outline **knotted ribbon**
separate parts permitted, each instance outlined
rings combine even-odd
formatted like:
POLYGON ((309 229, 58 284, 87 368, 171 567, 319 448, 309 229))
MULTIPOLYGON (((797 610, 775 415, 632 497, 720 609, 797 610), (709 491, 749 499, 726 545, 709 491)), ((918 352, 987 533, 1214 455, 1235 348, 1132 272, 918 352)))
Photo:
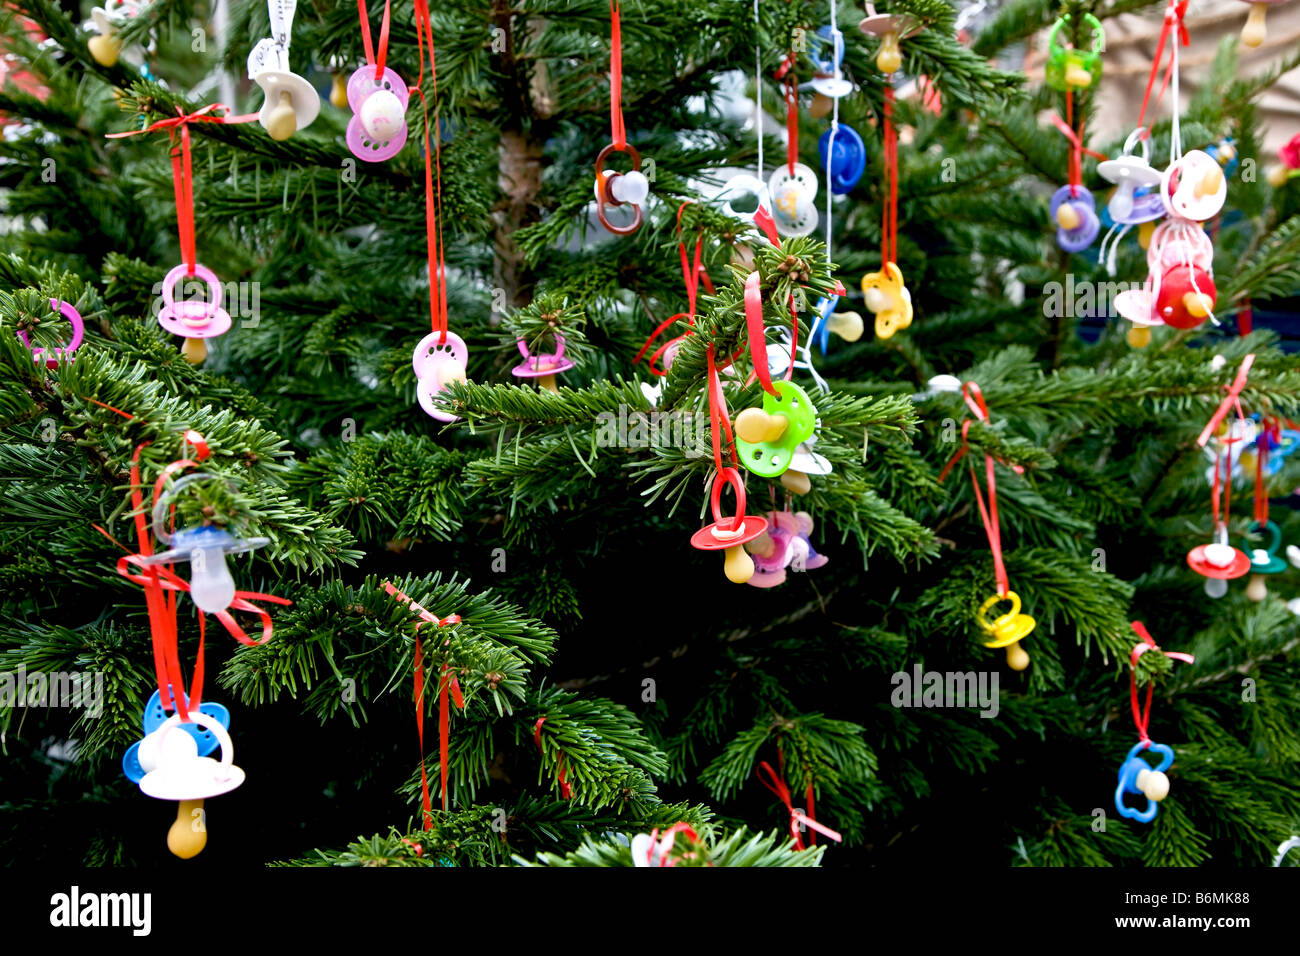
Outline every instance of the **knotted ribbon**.
POLYGON ((1248 375, 1256 356, 1252 353, 1245 356, 1232 383, 1224 386, 1227 394, 1198 437, 1197 444, 1203 448, 1232 408, 1236 408, 1238 417, 1245 418, 1240 402, 1240 396, 1247 383, 1248 375))
MULTIPOLYGON (((809 784, 806 796, 809 807, 808 813, 803 813, 793 806, 791 791, 781 775, 767 761, 759 763, 756 774, 762 784, 784 804, 790 815, 790 830, 797 849, 802 851, 806 848, 803 841, 802 828, 806 826, 837 842, 842 842, 842 835, 817 822, 813 816, 813 786, 809 784)), ((810 838, 810 845, 815 845, 815 833, 810 838)))
POLYGON ((1147 745, 1151 742, 1148 732, 1150 713, 1154 686, 1152 682, 1148 682, 1148 691, 1144 707, 1140 707, 1137 686, 1137 661, 1147 651, 1155 650, 1172 659, 1192 664, 1195 657, 1186 653, 1165 651, 1160 648, 1140 621, 1132 621, 1131 626, 1141 640, 1131 651, 1131 707, 1140 742, 1147 745))

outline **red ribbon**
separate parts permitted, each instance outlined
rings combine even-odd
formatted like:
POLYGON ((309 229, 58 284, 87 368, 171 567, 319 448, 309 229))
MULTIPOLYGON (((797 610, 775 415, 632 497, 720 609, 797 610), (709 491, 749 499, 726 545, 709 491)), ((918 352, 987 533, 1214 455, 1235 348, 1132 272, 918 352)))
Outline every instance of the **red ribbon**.
MULTIPOLYGON (((1146 139, 1150 132, 1144 128, 1144 120, 1154 82, 1159 70, 1165 47, 1175 27, 1179 36, 1176 42, 1183 46, 1189 46, 1190 40, 1184 20, 1189 0, 1169 0, 1149 77, 1146 86, 1137 126, 1143 130, 1141 138, 1146 139)), ((1169 62, 1157 100, 1158 106, 1170 81, 1173 68, 1173 49, 1171 45, 1169 62)), ((1174 104, 1174 110, 1179 109, 1178 104, 1174 104)))
POLYGON ((229 108, 219 103, 212 103, 190 114, 185 114, 177 107, 178 116, 161 120, 143 129, 106 134, 106 138, 120 138, 167 129, 170 137, 175 201, 182 258, 187 267, 187 276, 193 276, 197 262, 194 215, 191 138, 189 124, 203 122, 233 124, 249 122, 258 119, 257 114, 230 115, 229 108), (214 116, 211 112, 218 109, 227 110, 226 116, 214 116), (176 144, 176 132, 179 128, 180 144, 176 144))
POLYGON ((440 109, 437 88, 436 60, 430 15, 427 0, 414 0, 414 17, 417 30, 417 43, 420 65, 414 90, 422 102, 423 130, 425 161, 425 193, 426 237, 431 323, 431 331, 441 333, 438 344, 445 344, 448 326, 445 254, 441 226, 441 144, 440 109), (429 126, 427 101, 421 88, 424 74, 424 51, 427 43, 434 104, 434 123, 431 131, 429 126), (431 137, 434 143, 432 154, 430 147, 431 137))
POLYGON ((1151 650, 1156 650, 1172 659, 1192 664, 1194 660, 1194 656, 1181 652, 1171 652, 1160 649, 1141 621, 1134 621, 1130 624, 1142 641, 1133 648, 1131 655, 1131 707, 1140 742, 1150 743, 1148 732, 1151 705, 1154 686, 1152 682, 1148 682, 1148 691, 1144 707, 1140 708, 1137 687, 1137 661, 1142 654, 1151 650))
POLYGON ((1072 198, 1076 196, 1082 181, 1082 155, 1085 153, 1099 160, 1107 160, 1106 156, 1084 146, 1082 140, 1083 122, 1077 132, 1073 127, 1073 91, 1066 91, 1067 117, 1065 121, 1055 114, 1051 115, 1051 120, 1071 144, 1072 148, 1069 163, 1068 175, 1072 198))
MULTIPOLYGON (((981 492, 973 463, 970 468, 971 479, 979 511, 993 557, 998 594, 1004 597, 1009 590, 1009 583, 1003 560, 997 508, 994 457, 986 453, 985 459, 988 494, 988 507, 981 492)), ((970 381, 963 385, 963 398, 978 420, 988 425, 989 419, 988 407, 976 382, 970 381)), ((968 432, 972 419, 963 420, 962 431, 963 444, 945 466, 939 477, 940 483, 944 480, 951 469, 969 451, 968 432)), ((1023 466, 1004 463, 1018 474, 1023 474, 1023 466)))
MULTIPOLYGON (((439 687, 440 779, 443 812, 447 810, 447 780, 449 765, 449 736, 450 710, 448 696, 449 690, 458 708, 465 709, 464 698, 456 677, 445 661, 441 667, 439 687)), ((417 728, 421 757, 422 804, 425 830, 432 829, 432 813, 424 753, 424 706, 423 702, 424 680, 423 651, 418 632, 422 624, 416 626, 414 653, 413 680, 417 728)), ((461 622, 460 616, 456 614, 440 619, 397 589, 390 582, 383 582, 385 591, 402 603, 408 603, 422 620, 439 628, 461 622)), ((451 642, 448 638, 444 646, 451 642)))
POLYGON ((611 0, 610 6, 611 26, 610 87, 611 141, 621 151, 626 145, 626 138, 621 100, 622 96, 622 64, 620 10, 617 0, 611 0))
MULTIPOLYGON (((1253 322, 1252 310, 1249 299, 1245 299, 1237 315, 1237 319, 1239 335, 1244 336, 1251 334, 1253 322)), ((1216 226, 1218 221, 1216 218, 1216 226)))
POLYGON ((883 156, 887 195, 882 215, 882 271, 886 263, 897 262, 898 198, 897 135, 893 122, 895 95, 892 85, 887 82, 884 88, 883 126, 883 156))
POLYGON ((744 302, 747 332, 754 374, 765 391, 774 396, 779 396, 772 383, 768 367, 765 330, 763 312, 760 274, 756 270, 747 275, 744 292, 744 302))
POLYGON ((1224 386, 1227 394, 1197 439, 1197 445, 1204 447, 1230 410, 1235 406, 1239 418, 1245 417, 1240 404, 1240 395, 1247 383, 1248 375, 1256 355, 1252 353, 1245 356, 1231 385, 1224 386))
POLYGON ((368 64, 376 65, 375 82, 381 81, 385 70, 390 21, 390 0, 385 0, 377 56, 372 44, 371 31, 365 0, 358 0, 358 11, 365 55, 368 64))
MULTIPOLYGON (((697 832, 688 824, 680 821, 664 831, 663 839, 660 839, 658 828, 654 828, 650 833, 651 844, 647 850, 645 860, 647 865, 653 866, 656 852, 659 858, 658 867, 672 867, 677 865, 677 861, 670 858, 669 854, 675 842, 677 834, 682 833, 690 843, 697 843, 699 839, 697 832)), ((689 858, 694 857, 693 853, 683 855, 689 858)))
MULTIPOLYGON (((557 752, 557 781, 560 787, 562 799, 571 800, 572 792, 571 785, 567 782, 563 751, 557 752)), ((535 723, 534 741, 540 753, 544 758, 545 754, 541 740, 541 729, 547 718, 543 715, 535 723)))
MULTIPOLYGON (((809 812, 806 814, 794 808, 790 789, 782 777, 769 763, 764 761, 759 764, 756 774, 762 784, 784 804, 790 815, 790 829, 797 850, 805 850, 801 829, 803 825, 828 837, 836 842, 842 842, 842 835, 819 823, 812 817, 812 784, 808 788, 809 812)), ((810 839, 810 844, 815 844, 815 834, 810 839)))
MULTIPOLYGON (((183 434, 183 441, 195 447, 196 460, 185 458, 174 461, 164 468, 155 483, 149 511, 145 511, 140 472, 140 457, 148 442, 138 445, 133 454, 130 476, 133 513, 139 553, 126 555, 117 561, 116 570, 123 578, 143 586, 149 619, 157 685, 164 710, 176 709, 183 722, 190 722, 189 711, 200 708, 205 669, 204 664, 205 613, 198 611, 199 639, 194 672, 188 696, 183 693, 173 694, 172 690, 183 691, 184 685, 178 643, 176 594, 190 592, 190 583, 180 578, 169 565, 146 565, 143 560, 154 555, 153 542, 146 519, 169 477, 208 458, 210 451, 202 435, 192 429, 183 434), (131 573, 132 565, 140 568, 140 573, 131 573)), ((250 602, 257 599, 287 606, 293 602, 277 596, 255 592, 236 591, 229 609, 257 614, 262 619, 263 633, 260 641, 250 638, 226 609, 213 615, 234 638, 245 645, 254 646, 266 643, 273 633, 269 612, 250 602)), ((122 548, 102 526, 92 526, 122 548)), ((129 419, 135 416, 118 411, 129 419)))
MULTIPOLYGON (((692 203, 688 200, 682 203, 677 214, 677 228, 680 259, 688 303, 688 312, 676 314, 660 323, 647 339, 633 359, 633 364, 637 364, 644 356, 658 336, 680 319, 686 319, 689 326, 693 327, 696 314, 696 304, 699 284, 702 280, 709 295, 715 295, 715 289, 702 263, 703 231, 702 226, 697 232, 693 262, 689 259, 685 243, 681 238, 681 221, 684 208, 692 203)), ((661 345, 651 356, 648 364, 651 374, 662 377, 668 373, 665 369, 656 368, 655 364, 676 339, 661 345)), ((688 330, 681 338, 693 335, 693 331, 688 330)))

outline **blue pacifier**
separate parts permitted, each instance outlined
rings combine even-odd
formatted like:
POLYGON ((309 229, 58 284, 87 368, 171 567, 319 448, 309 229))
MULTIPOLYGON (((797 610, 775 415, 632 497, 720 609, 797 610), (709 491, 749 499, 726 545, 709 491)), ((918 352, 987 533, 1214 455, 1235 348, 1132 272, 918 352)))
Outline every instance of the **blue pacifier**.
POLYGON ((832 194, 845 195, 856 186, 865 171, 866 159, 866 148, 860 135, 850 126, 840 124, 835 128, 825 131, 819 139, 819 153, 822 166, 828 173, 828 181, 832 194), (828 163, 828 151, 832 151, 831 155, 828 163), (833 146, 830 142, 834 134, 833 146))
POLYGON ((1170 747, 1152 742, 1140 742, 1131 748, 1119 771, 1117 787, 1115 793, 1115 806, 1121 816, 1147 823, 1154 819, 1158 811, 1157 803, 1165 798, 1169 791, 1169 782, 1165 772, 1174 762, 1174 752, 1170 747), (1142 810, 1127 806, 1124 801, 1124 794, 1143 796, 1147 798, 1146 808, 1142 810), (1161 755, 1161 762, 1155 767, 1138 755, 1147 750, 1161 755))
MULTIPOLYGON (((159 729, 169 716, 162 706, 160 694, 156 689, 146 704, 143 717, 143 729, 146 737, 159 729)), ((179 726, 194 738, 198 756, 206 756, 218 748, 219 742, 212 732, 194 723, 184 723, 179 726)), ((147 771, 140 762, 139 753, 143 740, 131 745, 125 753, 122 763, 124 775, 133 783, 139 783, 147 771)), ((223 704, 212 702, 203 702, 198 711, 215 719, 228 730, 230 722, 230 712, 223 704)), ((187 702, 188 697, 182 695, 187 702)))

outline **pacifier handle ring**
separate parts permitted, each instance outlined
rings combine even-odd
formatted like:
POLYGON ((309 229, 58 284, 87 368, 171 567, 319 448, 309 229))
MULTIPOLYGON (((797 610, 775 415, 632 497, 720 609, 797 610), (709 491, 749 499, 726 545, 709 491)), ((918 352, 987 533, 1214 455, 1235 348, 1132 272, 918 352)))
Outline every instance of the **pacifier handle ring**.
POLYGON ((598 155, 595 166, 596 179, 599 195, 597 206, 598 217, 602 226, 615 235, 629 235, 638 230, 643 223, 643 213, 640 205, 634 205, 635 215, 633 222, 629 226, 617 227, 609 223, 604 210, 605 205, 619 206, 624 204, 614 199, 608 192, 607 179, 604 174, 604 163, 613 152, 624 152, 632 159, 633 171, 639 172, 641 167, 641 158, 638 150, 630 144, 609 143, 598 155))
MULTIPOLYGON (((595 172, 598 180, 603 178, 605 160, 614 152, 626 153, 631 159, 633 166, 632 171, 641 171, 641 158, 638 150, 630 144, 624 144, 610 143, 601 150, 596 159, 595 172)), ((611 204, 621 204, 611 199, 611 204)))
POLYGON ((1021 609, 1021 600, 1016 592, 1008 590, 1005 594, 995 594, 986 599, 980 607, 977 616, 982 627, 988 630, 992 630, 992 625, 987 622, 986 615, 989 610, 1001 601, 1006 600, 1011 602, 1013 608, 1004 615, 998 617, 1013 616, 1019 613, 1021 609))
MULTIPOLYGON (((225 768, 233 767, 233 742, 225 727, 214 717, 195 708, 188 711, 191 719, 188 723, 196 723, 208 730, 217 738, 221 752, 220 764, 225 768)), ((158 730, 159 736, 158 741, 160 750, 166 735, 180 726, 182 722, 178 712, 170 716, 158 730)))
POLYGON ((524 339, 522 337, 517 340, 517 347, 524 360, 528 360, 534 358, 528 350, 524 339))
POLYGON ((731 485, 737 500, 737 510, 732 526, 729 530, 736 531, 743 529, 746 512, 746 498, 744 488, 737 470, 733 467, 728 466, 718 471, 717 475, 714 480, 710 502, 715 524, 722 525, 724 520, 721 513, 721 494, 724 483, 731 485))
POLYGON ((1123 155, 1132 155, 1132 151, 1135 145, 1140 145, 1141 147, 1143 161, 1149 165, 1150 159, 1150 149, 1148 131, 1145 127, 1138 127, 1131 132, 1124 143, 1123 155))
POLYGON ((155 503, 152 515, 152 526, 155 537, 165 545, 171 545, 173 538, 173 534, 166 529, 165 520, 167 506, 176 493, 191 484, 202 479, 226 480, 227 484, 234 490, 234 483, 212 472, 201 471, 186 475, 178 479, 162 492, 155 503))
POLYGON ((1276 524, 1272 521, 1260 522, 1256 521, 1251 523, 1250 530, 1252 533, 1257 529, 1268 532, 1270 537, 1270 545, 1265 549, 1270 555, 1274 554, 1280 545, 1281 541, 1281 535, 1280 530, 1276 524))
POLYGON ((555 332, 554 336, 555 340, 555 348, 554 357, 558 364, 563 359, 565 348, 565 337, 555 332))
POLYGON ((214 272, 200 263, 195 263, 192 273, 186 263, 181 263, 169 271, 163 281, 161 296, 165 307, 175 309, 175 284, 183 279, 198 278, 204 281, 211 292, 211 299, 205 303, 212 314, 216 313, 222 305, 224 293, 220 282, 214 272))

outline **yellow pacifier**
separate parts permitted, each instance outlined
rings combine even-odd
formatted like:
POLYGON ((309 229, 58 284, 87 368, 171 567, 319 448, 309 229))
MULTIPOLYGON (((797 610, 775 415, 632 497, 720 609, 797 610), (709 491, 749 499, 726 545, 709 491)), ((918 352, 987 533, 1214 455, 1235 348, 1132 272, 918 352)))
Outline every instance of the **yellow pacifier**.
POLYGON ((1015 592, 1009 591, 1002 595, 994 595, 985 600, 979 609, 977 619, 981 628, 993 637, 992 641, 985 641, 985 647, 1007 647, 1007 663, 1010 668, 1017 671, 1023 670, 1029 665, 1029 655, 1018 643, 1035 629, 1036 623, 1035 619, 1020 612, 1021 600, 1015 592), (1011 602, 1011 610, 991 621, 987 617, 989 611, 1003 599, 1011 602))
POLYGON ((875 332, 881 338, 889 338, 899 329, 907 328, 912 323, 913 309, 909 292, 905 287, 902 272, 894 262, 885 262, 883 270, 865 275, 861 283, 866 307, 875 314, 875 332))

